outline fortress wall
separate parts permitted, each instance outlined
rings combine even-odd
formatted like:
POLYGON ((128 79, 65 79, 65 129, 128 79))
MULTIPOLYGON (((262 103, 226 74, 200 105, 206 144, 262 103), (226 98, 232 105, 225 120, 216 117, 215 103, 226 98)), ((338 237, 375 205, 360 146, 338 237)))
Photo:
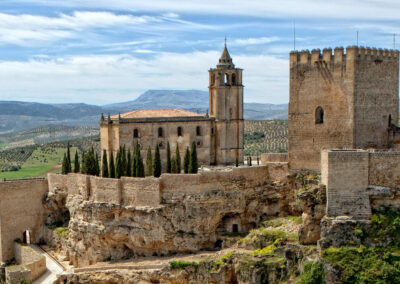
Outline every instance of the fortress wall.
POLYGON ((14 253, 17 263, 26 267, 31 271, 32 280, 36 280, 39 277, 46 272, 46 260, 45 256, 41 255, 28 245, 23 245, 14 242, 14 253))
POLYGON ((287 178, 288 170, 287 163, 273 163, 266 166, 241 167, 218 171, 206 171, 196 174, 162 174, 160 178, 149 177, 143 178, 123 177, 119 179, 104 178, 77 174, 62 175, 58 174, 49 174, 48 178, 49 182, 50 191, 54 191, 55 188, 64 189, 70 194, 75 195, 81 195, 86 200, 119 204, 126 206, 148 206, 155 207, 164 202, 173 202, 173 198, 179 193, 183 196, 189 193, 194 194, 201 194, 205 192, 216 190, 227 190, 244 189, 259 186, 274 181, 283 181, 287 178))
POLYGON ((147 206, 158 206, 160 203, 159 179, 152 177, 143 178, 121 177, 122 190, 122 200, 124 205, 147 206))
POLYGON ((87 189, 90 193, 90 200, 98 202, 105 202, 119 204, 121 201, 121 190, 120 180, 116 179, 96 177, 94 176, 90 176, 90 186, 87 187, 87 189))
POLYGON ((371 213, 369 198, 366 192, 368 185, 369 155, 368 151, 347 150, 341 151, 329 150, 322 152, 321 156, 322 168, 321 166, 322 182, 326 184, 327 190, 327 215, 333 217, 344 215, 349 215, 358 218, 367 218, 371 213))
POLYGON ((43 196, 48 192, 48 183, 46 179, 28 179, 24 180, 0 182, 0 241, 0 262, 4 262, 14 256, 13 247, 13 243, 16 238, 20 238, 22 241, 24 231, 29 230, 32 243, 37 242, 41 235, 44 222, 44 209, 42 204, 43 196))
POLYGON ((268 163, 274 162, 272 163, 279 162, 288 162, 288 153, 262 153, 261 156, 261 163, 262 165, 266 165, 268 163))
POLYGON ((373 152, 369 154, 369 185, 375 185, 389 187, 393 189, 400 186, 400 152, 373 152))

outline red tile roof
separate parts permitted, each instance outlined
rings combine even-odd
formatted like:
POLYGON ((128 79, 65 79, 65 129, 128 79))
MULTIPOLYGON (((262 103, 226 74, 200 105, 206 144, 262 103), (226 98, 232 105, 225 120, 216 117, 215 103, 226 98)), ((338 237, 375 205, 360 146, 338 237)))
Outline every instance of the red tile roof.
MULTIPOLYGON (((199 116, 203 116, 206 114, 201 114, 185 110, 179 109, 144 109, 142 110, 137 110, 125 113, 120 114, 121 119, 122 118, 138 118, 159 117, 178 117, 199 116)), ((119 115, 115 115, 110 118, 117 119, 118 119, 119 115)))

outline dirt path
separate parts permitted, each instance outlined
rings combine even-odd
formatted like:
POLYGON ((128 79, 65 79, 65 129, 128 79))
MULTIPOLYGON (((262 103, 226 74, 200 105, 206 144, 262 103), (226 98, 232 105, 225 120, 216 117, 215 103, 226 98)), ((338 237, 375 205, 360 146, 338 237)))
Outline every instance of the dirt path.
POLYGON ((49 173, 51 173, 61 168, 63 166, 61 165, 56 165, 56 166, 49 170, 45 172, 39 174, 33 177, 37 178, 35 177, 41 177, 47 175, 49 173))

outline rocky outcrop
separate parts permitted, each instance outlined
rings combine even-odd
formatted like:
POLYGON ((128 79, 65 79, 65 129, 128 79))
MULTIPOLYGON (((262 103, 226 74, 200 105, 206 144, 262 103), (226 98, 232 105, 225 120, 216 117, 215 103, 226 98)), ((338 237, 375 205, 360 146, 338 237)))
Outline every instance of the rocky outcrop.
POLYGON ((213 249, 222 245, 218 235, 226 233, 245 232, 257 226, 264 217, 278 215, 282 216, 299 214, 299 209, 295 201, 293 182, 290 178, 278 183, 259 181, 251 183, 244 177, 236 177, 228 183, 224 181, 217 183, 213 189, 203 188, 194 191, 184 189, 177 191, 167 191, 162 193, 162 203, 158 206, 149 207, 129 206, 113 203, 98 202, 91 200, 85 200, 81 195, 67 195, 65 206, 70 215, 67 238, 62 248, 68 256, 71 263, 76 266, 83 266, 106 260, 116 260, 140 256, 165 255, 179 252, 184 253, 194 252, 204 249, 213 249))
POLYGON ((299 231, 299 242, 304 245, 311 244, 316 244, 320 237, 321 231, 320 220, 325 216, 326 206, 326 190, 324 186, 320 186, 314 188, 298 194, 297 196, 300 201, 301 206, 303 223, 299 231))

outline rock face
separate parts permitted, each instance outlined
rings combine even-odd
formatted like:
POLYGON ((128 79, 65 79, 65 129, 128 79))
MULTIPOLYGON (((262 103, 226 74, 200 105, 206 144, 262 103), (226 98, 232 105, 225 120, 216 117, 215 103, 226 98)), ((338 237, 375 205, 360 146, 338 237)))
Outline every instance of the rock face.
POLYGON ((299 231, 299 242, 304 245, 311 244, 316 244, 320 237, 321 231, 320 220, 324 217, 325 213, 326 203, 326 191, 324 186, 321 186, 301 193, 297 195, 300 201, 301 205, 301 209, 303 212, 302 217, 303 223, 299 231))
POLYGON ((179 252, 185 253, 198 251, 202 249, 213 249, 223 246, 221 235, 228 233, 245 232, 257 226, 265 216, 277 216, 296 215, 300 213, 296 203, 292 178, 286 178, 278 182, 272 182, 267 179, 263 179, 240 176, 235 176, 229 179, 217 179, 212 182, 213 187, 196 185, 196 189, 183 187, 178 190, 170 190, 162 189, 161 194, 161 203, 157 206, 126 206, 122 204, 100 202, 85 199, 80 195, 68 195, 66 199, 65 208, 69 211, 70 219, 68 227, 68 236, 63 244, 63 248, 73 266, 83 266, 106 260, 116 260, 140 256, 164 255, 179 252))

